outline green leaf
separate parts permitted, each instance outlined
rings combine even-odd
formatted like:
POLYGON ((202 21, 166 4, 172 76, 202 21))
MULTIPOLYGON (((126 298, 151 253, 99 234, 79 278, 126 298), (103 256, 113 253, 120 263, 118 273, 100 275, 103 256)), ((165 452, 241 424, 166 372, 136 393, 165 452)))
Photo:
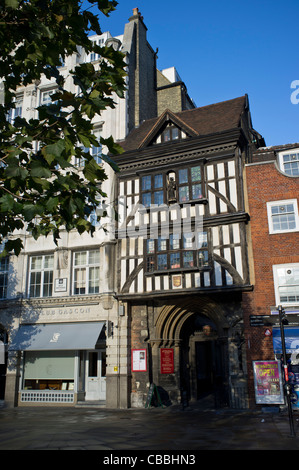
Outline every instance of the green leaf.
POLYGON ((18 9, 19 7, 20 1, 22 0, 5 0, 5 7, 7 8, 18 9))
POLYGON ((51 178, 52 176, 52 172, 41 163, 43 162, 37 161, 32 161, 30 165, 31 167, 31 176, 34 178, 51 178))
POLYGON ((1 212, 6 212, 11 211, 14 205, 14 200, 13 196, 9 194, 4 194, 0 199, 1 212))
POLYGON ((42 152, 45 157, 45 158, 51 156, 57 157, 61 156, 61 155, 65 149, 65 143, 63 139, 59 139, 58 141, 52 144, 43 147, 42 152))

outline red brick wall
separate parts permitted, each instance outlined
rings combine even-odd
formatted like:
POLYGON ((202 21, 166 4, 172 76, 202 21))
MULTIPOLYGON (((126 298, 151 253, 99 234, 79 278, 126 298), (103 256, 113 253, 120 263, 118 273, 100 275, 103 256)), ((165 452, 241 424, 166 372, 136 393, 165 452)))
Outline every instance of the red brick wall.
POLYGON ((299 232, 278 234, 269 234, 267 210, 267 202, 299 198, 299 178, 290 178, 280 173, 273 162, 261 164, 246 166, 246 177, 250 220, 249 225, 251 236, 254 267, 254 278, 250 281, 254 286, 253 292, 243 294, 244 319, 246 336, 249 383, 252 398, 254 395, 252 365, 252 360, 265 360, 274 358, 272 342, 272 336, 265 336, 266 327, 250 327, 249 320, 249 315, 269 315, 271 307, 276 305, 272 265, 290 263, 299 263, 299 232))

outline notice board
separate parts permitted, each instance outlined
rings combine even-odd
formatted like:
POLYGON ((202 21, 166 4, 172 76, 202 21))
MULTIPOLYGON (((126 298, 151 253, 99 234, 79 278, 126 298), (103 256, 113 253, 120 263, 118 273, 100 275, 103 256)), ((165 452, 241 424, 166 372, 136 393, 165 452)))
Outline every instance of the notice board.
POLYGON ((282 378, 281 369, 281 365, 279 361, 253 361, 254 380, 255 388, 255 396, 257 404, 284 404, 284 396, 282 378))
POLYGON ((161 348, 160 351, 160 358, 161 374, 169 374, 174 373, 174 350, 171 348, 161 348))

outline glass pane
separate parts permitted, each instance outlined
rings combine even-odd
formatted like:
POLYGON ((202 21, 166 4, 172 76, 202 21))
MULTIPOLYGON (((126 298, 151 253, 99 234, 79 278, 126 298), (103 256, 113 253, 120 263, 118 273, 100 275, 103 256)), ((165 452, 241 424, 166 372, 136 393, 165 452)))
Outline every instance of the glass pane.
POLYGON ((167 256, 166 254, 162 254, 157 256, 157 269, 159 270, 163 270, 167 269, 167 256))
POLYGON ((148 176, 142 177, 142 190, 150 190, 151 188, 151 177, 150 175, 148 176))
POLYGON ((142 196, 142 203, 145 207, 149 207, 151 204, 151 193, 144 193, 142 196))
POLYGON ((44 268, 47 269, 52 269, 54 265, 54 256, 52 255, 46 255, 44 259, 44 268))
POLYGON ((208 265, 208 252, 207 250, 203 250, 198 253, 199 267, 209 266, 208 265))
POLYGON ((179 170, 179 184, 186 183, 188 183, 188 169, 183 169, 179 170))
POLYGON ((189 187, 187 186, 181 186, 183 187, 179 187, 179 200, 180 202, 184 202, 189 200, 189 187))
POLYGON ((192 267, 194 266, 193 255, 193 251, 185 251, 187 252, 183 252, 183 266, 186 267, 192 267))
POLYGON ((167 248, 167 242, 166 238, 160 237, 158 239, 158 251, 165 251, 167 248))
POLYGON ((147 253, 150 254, 154 253, 155 251, 155 244, 154 239, 148 239, 147 242, 147 253))
POLYGON ((180 253, 171 253, 170 256, 170 266, 172 269, 179 268, 180 266, 180 253))
POLYGON ((147 258, 147 268, 146 266, 147 272, 153 272, 155 267, 154 264, 154 257, 152 256, 148 257, 147 258))
POLYGON ((82 269, 76 269, 74 275, 75 276, 74 283, 74 293, 77 294, 85 294, 86 280, 86 269, 84 268, 82 269))
POLYGON ((32 272, 30 278, 30 291, 29 295, 32 297, 40 297, 41 291, 41 272, 32 272))
POLYGON ((88 368, 88 376, 91 377, 97 377, 98 375, 98 353, 96 352, 89 352, 89 358, 88 356, 89 361, 88 368))
POLYGON ((45 271, 44 274, 43 292, 43 296, 52 296, 53 277, 53 271, 45 271))
POLYGON ((94 267, 89 269, 89 293, 92 294, 99 293, 99 267, 94 267))
POLYGON ((200 248, 207 247, 208 243, 207 242, 207 232, 202 232, 198 233, 198 248, 200 248))
POLYGON ((158 191, 154 192, 154 204, 158 205, 163 204, 164 200, 163 193, 163 191, 158 191))
POLYGON ((87 252, 78 252, 76 253, 75 254, 75 258, 74 262, 76 266, 81 265, 86 265, 87 261, 87 252))
POLYGON ((97 250, 89 252, 89 264, 99 264, 100 260, 100 252, 97 250))
POLYGON ((195 184, 193 185, 192 186, 192 199, 198 199, 202 197, 201 186, 201 184, 195 184))
POLYGON ((201 170, 200 166, 196 166, 198 167, 192 167, 191 170, 191 181, 193 182, 202 180, 201 179, 201 170))
POLYGON ((195 237, 193 233, 187 233, 183 235, 183 248, 187 249, 194 248, 193 245, 193 243, 195 239, 195 237))
POLYGON ((38 257, 32 257, 31 265, 31 269, 34 270, 41 270, 42 268, 42 256, 38 257))
POLYGON ((161 174, 157 175, 155 175, 154 180, 154 187, 157 188, 162 188, 163 186, 163 175, 161 174))
POLYGON ((181 248, 180 247, 180 234, 170 234, 170 249, 172 250, 181 248))

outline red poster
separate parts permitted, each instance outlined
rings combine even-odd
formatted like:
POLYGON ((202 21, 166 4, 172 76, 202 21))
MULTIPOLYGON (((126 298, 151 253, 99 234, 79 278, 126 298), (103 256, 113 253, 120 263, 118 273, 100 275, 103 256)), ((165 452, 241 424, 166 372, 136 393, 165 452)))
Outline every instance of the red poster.
POLYGON ((174 373, 174 350, 170 348, 161 348, 160 351, 161 374, 169 374, 174 373))

